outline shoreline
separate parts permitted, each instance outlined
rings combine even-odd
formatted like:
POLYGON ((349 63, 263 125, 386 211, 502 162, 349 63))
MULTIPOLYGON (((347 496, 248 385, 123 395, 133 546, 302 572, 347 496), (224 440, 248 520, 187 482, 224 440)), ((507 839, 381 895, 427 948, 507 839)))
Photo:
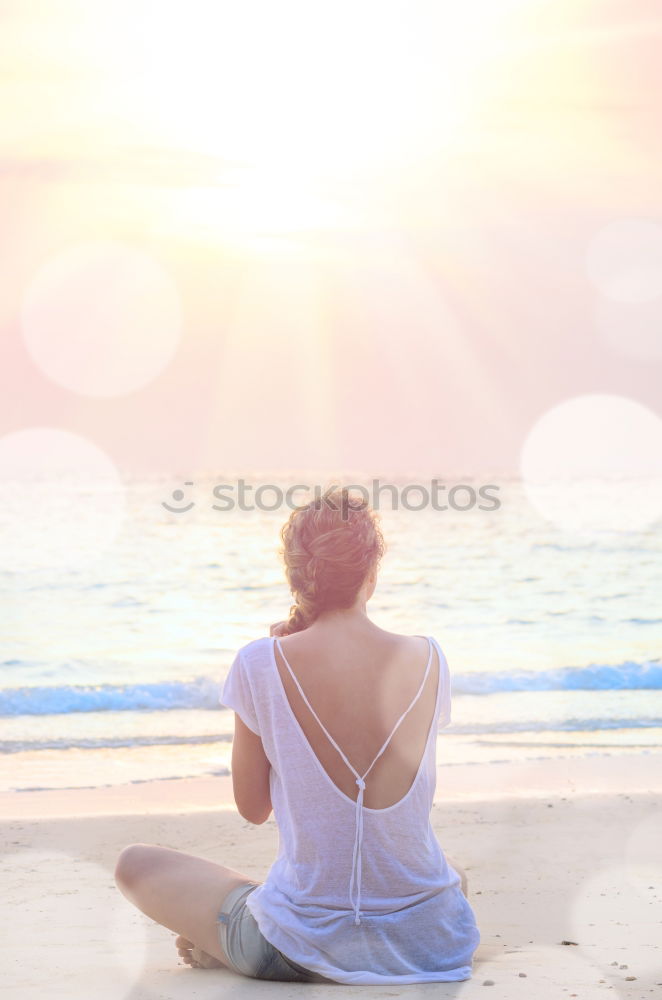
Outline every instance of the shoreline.
MULTIPOLYGON (((435 807, 447 803, 561 796, 628 793, 647 794, 662 794, 662 749, 650 747, 637 754, 630 751, 567 756, 520 761, 492 761, 488 763, 448 763, 437 766, 437 786, 434 801, 435 807)), ((236 812, 230 775, 148 779, 107 786, 0 791, 0 820, 132 815, 173 814, 216 811, 236 812)))

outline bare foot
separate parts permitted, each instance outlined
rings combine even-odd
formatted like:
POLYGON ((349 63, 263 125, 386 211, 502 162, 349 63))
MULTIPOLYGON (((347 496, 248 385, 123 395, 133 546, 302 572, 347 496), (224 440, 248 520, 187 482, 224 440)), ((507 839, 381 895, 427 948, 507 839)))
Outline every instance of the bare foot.
POLYGON ((225 967, 223 963, 196 946, 190 941, 181 935, 176 938, 175 942, 179 954, 184 962, 195 968, 220 968, 225 967))

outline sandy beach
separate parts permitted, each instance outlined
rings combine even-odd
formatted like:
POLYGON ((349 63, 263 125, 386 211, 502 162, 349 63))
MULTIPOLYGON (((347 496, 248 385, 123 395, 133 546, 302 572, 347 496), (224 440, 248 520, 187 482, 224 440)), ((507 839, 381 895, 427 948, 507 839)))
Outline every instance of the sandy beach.
MULTIPOLYGON (((610 754, 529 762, 441 768, 432 819, 435 832, 445 852, 466 867, 470 897, 482 933, 471 981, 394 988, 339 986, 346 992, 384 997, 413 995, 516 998, 654 997, 662 987, 662 859, 659 833, 662 825, 662 753, 610 754)), ((3 907, 2 967, 7 997, 24 1000, 46 996, 107 1000, 171 1000, 225 996, 300 995, 299 991, 329 992, 334 986, 259 982, 222 970, 194 970, 180 962, 172 934, 133 908, 113 885, 114 862, 123 845, 134 842, 156 843, 208 857, 262 880, 276 852, 277 832, 273 817, 260 828, 244 821, 233 806, 230 778, 153 781, 104 788, 2 793, 3 907)))

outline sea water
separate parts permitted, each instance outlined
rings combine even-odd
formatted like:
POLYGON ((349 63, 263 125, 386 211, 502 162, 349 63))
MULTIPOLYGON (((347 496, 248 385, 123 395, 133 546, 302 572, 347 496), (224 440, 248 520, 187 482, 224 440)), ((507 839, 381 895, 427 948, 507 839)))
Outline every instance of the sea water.
MULTIPOLYGON (((279 554, 279 530, 291 511, 284 505, 275 510, 219 510, 213 495, 214 481, 208 477, 187 488, 194 507, 176 512, 164 507, 187 507, 171 498, 179 483, 162 479, 126 483, 126 511, 119 536, 73 565, 0 565, 3 628, 0 655, 0 745, 3 789, 82 787, 229 773, 233 715, 217 703, 222 682, 239 646, 269 633, 269 625, 286 617, 291 601, 279 554)), ((434 636, 444 650, 452 675, 452 722, 437 739, 439 764, 477 763, 594 753, 637 752, 662 745, 662 543, 659 525, 636 532, 604 531, 572 535, 533 510, 518 480, 491 478, 498 487, 498 509, 458 511, 392 509, 387 497, 379 512, 388 547, 368 614, 379 627, 399 633, 434 636)), ((300 472, 282 483, 311 483, 300 472)))

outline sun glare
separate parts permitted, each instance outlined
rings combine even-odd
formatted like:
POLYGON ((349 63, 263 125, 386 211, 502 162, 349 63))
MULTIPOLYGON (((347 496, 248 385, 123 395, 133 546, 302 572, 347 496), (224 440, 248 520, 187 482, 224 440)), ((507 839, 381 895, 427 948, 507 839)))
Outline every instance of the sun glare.
POLYGON ((116 12, 109 23, 101 59, 106 61, 103 76, 116 101, 127 105, 135 131, 153 143, 220 159, 222 173, 217 186, 195 188, 175 200, 175 212, 191 224, 213 227, 214 219, 238 233, 307 228, 337 224, 339 208, 318 192, 328 184, 347 185, 375 175, 375 167, 392 177, 424 161, 440 149, 452 148, 457 130, 464 128, 479 100, 491 55, 499 52, 497 25, 526 0, 468 0, 464 2, 357 3, 340 0, 329 7, 293 0, 278 4, 248 0, 240 4, 203 0, 181 3, 143 3, 134 3, 130 18, 116 12), (111 38, 122 26, 122 40, 111 38))
POLYGON ((286 170, 246 167, 230 179, 224 175, 220 177, 218 186, 191 187, 171 194, 167 225, 182 233, 192 232, 200 241, 217 240, 219 233, 223 233, 224 239, 236 246, 258 248, 270 245, 285 250, 288 246, 287 240, 273 241, 281 234, 295 233, 299 234, 320 229, 333 229, 348 221, 347 210, 338 202, 316 190, 309 178, 296 175, 286 170))

